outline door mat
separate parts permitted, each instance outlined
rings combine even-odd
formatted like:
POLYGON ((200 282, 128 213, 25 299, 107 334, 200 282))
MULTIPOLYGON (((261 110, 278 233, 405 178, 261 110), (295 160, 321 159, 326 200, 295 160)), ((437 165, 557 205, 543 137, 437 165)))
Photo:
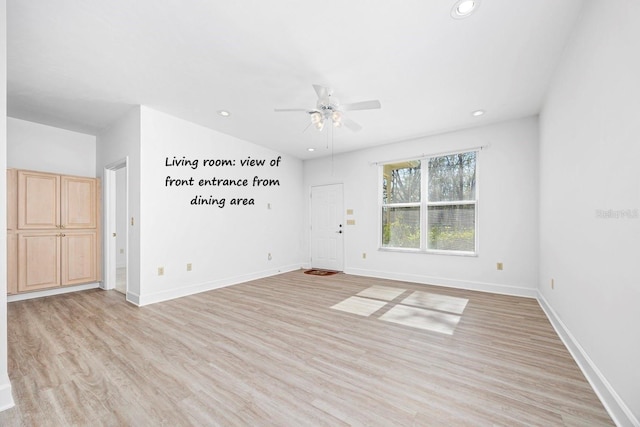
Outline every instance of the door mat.
POLYGON ((307 274, 321 276, 329 276, 339 273, 336 271, 327 270, 315 269, 311 269, 309 270, 305 270, 304 273, 307 274))

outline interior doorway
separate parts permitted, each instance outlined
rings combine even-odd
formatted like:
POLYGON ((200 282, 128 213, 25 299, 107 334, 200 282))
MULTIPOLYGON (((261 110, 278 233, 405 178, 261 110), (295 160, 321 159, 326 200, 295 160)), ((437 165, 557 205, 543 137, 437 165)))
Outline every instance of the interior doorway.
POLYGON ((343 184, 333 184, 331 185, 315 186, 311 188, 311 261, 312 267, 322 269, 344 271, 344 253, 343 241, 344 237, 343 192, 343 184))
POLYGON ((106 166, 104 170, 105 200, 104 218, 105 230, 104 238, 105 244, 105 255, 104 259, 105 277, 103 288, 107 290, 113 289, 126 295, 128 288, 128 229, 127 225, 128 211, 128 177, 127 158, 106 166))

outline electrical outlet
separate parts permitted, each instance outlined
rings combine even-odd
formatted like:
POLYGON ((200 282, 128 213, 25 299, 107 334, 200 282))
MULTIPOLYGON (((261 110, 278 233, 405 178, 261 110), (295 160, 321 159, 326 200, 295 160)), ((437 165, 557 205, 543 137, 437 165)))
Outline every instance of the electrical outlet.
POLYGON ((272 256, 271 253, 268 253, 268 260, 271 261, 272 260, 272 256))
POLYGON ((497 265, 497 270, 503 270, 503 264, 502 262, 498 262, 497 265))
POLYGON ((186 266, 186 270, 188 271, 192 271, 192 265, 191 263, 187 263, 186 266))
POLYGON ((366 259, 367 255, 366 253, 362 253, 362 258, 365 259, 366 259))
POLYGON ((551 282, 551 289, 554 290, 554 280, 552 277, 551 282))
POLYGON ((164 267, 158 267, 158 276, 160 276, 164 275, 164 267))

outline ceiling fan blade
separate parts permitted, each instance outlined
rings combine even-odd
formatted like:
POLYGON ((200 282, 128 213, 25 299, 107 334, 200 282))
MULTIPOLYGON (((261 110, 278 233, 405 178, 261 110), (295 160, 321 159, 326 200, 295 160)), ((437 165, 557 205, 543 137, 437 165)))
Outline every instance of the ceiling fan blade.
POLYGON ((296 108, 274 108, 274 111, 277 112, 299 112, 297 111, 309 112, 309 110, 308 109, 296 108))
POLYGON ((381 108, 381 104, 379 100, 372 100, 368 101, 365 101, 347 104, 340 105, 340 108, 345 111, 363 110, 372 109, 377 109, 381 108))
POLYGON ((357 132, 363 129, 362 126, 352 120, 348 118, 343 116, 341 121, 344 126, 355 132, 357 132))
POLYGON ((331 95, 331 89, 325 87, 320 85, 315 85, 314 83, 313 87, 318 97, 318 99, 324 99, 331 95))

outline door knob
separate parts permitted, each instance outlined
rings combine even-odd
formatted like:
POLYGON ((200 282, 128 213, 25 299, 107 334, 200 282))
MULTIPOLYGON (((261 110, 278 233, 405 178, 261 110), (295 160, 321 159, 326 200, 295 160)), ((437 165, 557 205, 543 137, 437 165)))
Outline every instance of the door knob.
POLYGON ((116 237, 116 233, 114 231, 112 234, 113 237, 116 237))

